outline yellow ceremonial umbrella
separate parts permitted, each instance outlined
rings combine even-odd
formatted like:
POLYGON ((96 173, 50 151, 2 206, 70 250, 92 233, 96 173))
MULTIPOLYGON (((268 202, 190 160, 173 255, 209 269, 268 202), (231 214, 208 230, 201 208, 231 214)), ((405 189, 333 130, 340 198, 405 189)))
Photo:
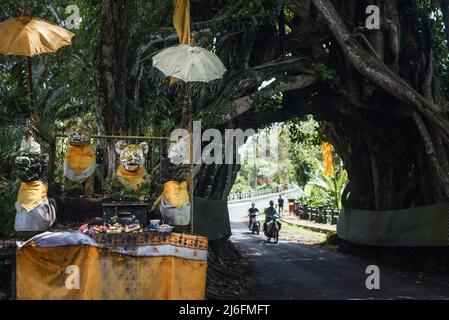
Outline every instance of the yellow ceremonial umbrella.
POLYGON ((31 120, 34 121, 36 116, 35 111, 34 93, 32 79, 32 62, 31 57, 41 54, 54 52, 63 46, 71 45, 71 40, 74 34, 68 31, 63 28, 45 21, 36 19, 26 16, 19 16, 0 23, 0 53, 7 55, 13 55, 26 56, 28 61, 28 79, 30 95, 31 116, 31 120))

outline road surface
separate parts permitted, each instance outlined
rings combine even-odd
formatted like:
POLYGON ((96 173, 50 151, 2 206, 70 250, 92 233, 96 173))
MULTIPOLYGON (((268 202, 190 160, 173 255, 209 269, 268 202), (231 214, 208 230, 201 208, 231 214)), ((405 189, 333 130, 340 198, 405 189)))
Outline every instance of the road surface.
MULTIPOLYGON (((367 290, 366 281, 370 275, 365 273, 368 266, 376 263, 323 249, 319 246, 308 245, 282 240, 276 245, 267 243, 265 237, 250 234, 244 222, 245 211, 250 207, 250 202, 229 205, 230 215, 233 232, 232 240, 246 257, 248 262, 247 270, 250 299, 398 299, 449 299, 449 276, 406 271, 383 265, 379 265, 379 279, 380 289, 367 290)), ((270 197, 256 202, 259 209, 265 207, 270 197)))

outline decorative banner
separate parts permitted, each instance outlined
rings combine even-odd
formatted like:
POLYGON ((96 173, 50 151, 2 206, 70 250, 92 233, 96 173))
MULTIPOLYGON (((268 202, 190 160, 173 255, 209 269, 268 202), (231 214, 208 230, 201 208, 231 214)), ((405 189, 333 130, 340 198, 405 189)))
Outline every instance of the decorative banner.
MULTIPOLYGON (((189 0, 176 0, 175 4, 175 8, 173 14, 173 24, 176 30, 180 43, 183 44, 190 45, 191 40, 190 37, 190 9, 189 0)), ((170 77, 170 84, 176 83, 179 79, 175 77, 170 77)))
POLYGON ((175 28, 179 38, 180 44, 190 44, 190 11, 189 0, 176 0, 175 7, 173 15, 173 24, 175 28))
POLYGON ((325 176, 329 176, 330 175, 334 177, 335 173, 332 156, 332 147, 330 143, 325 142, 323 143, 322 144, 322 152, 325 170, 324 174, 325 176))

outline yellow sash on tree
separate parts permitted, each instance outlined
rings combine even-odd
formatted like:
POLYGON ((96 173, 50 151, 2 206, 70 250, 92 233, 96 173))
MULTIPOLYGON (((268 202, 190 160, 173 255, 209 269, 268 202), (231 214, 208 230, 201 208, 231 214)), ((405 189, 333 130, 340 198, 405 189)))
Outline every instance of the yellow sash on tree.
POLYGON ((331 144, 330 144, 326 142, 322 144, 322 153, 324 162, 325 170, 324 175, 326 176, 330 176, 328 175, 334 176, 335 172, 333 163, 332 154, 331 144))
MULTIPOLYGON (((173 24, 176 30, 179 40, 180 44, 190 44, 191 39, 190 38, 190 9, 189 0, 176 0, 175 4, 175 8, 173 14, 173 24)), ((179 79, 175 77, 170 77, 170 84, 176 83, 179 79)))
POLYGON ((144 167, 143 166, 138 169, 134 171, 130 171, 126 169, 121 165, 120 164, 117 171, 117 175, 119 179, 129 185, 130 189, 135 190, 133 191, 138 191, 139 187, 143 185, 146 182, 144 178, 146 172, 144 167))
POLYGON ((75 146, 69 145, 68 150, 65 156, 65 159, 68 166, 71 169, 78 175, 82 173, 85 170, 90 167, 94 164, 96 160, 96 156, 95 152, 90 144, 82 146, 75 146))
POLYGON ((173 24, 176 30, 177 34, 179 38, 180 44, 190 44, 190 11, 189 0, 176 0, 175 7, 173 15, 173 24))
POLYGON ((46 184, 38 180, 39 181, 22 182, 20 186, 17 198, 17 203, 28 212, 29 212, 35 208, 43 202, 47 196, 48 188, 46 184))

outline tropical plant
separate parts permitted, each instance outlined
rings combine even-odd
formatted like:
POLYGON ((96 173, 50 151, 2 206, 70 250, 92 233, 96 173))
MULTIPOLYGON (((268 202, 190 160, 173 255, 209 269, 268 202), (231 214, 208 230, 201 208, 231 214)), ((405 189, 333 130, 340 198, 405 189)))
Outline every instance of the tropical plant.
POLYGON ((329 203, 332 207, 337 209, 341 209, 342 205, 342 197, 343 191, 348 181, 348 175, 346 170, 342 169, 342 166, 336 168, 335 175, 324 175, 324 166, 321 166, 319 170, 320 172, 318 178, 315 182, 310 185, 313 187, 323 191, 329 203))

